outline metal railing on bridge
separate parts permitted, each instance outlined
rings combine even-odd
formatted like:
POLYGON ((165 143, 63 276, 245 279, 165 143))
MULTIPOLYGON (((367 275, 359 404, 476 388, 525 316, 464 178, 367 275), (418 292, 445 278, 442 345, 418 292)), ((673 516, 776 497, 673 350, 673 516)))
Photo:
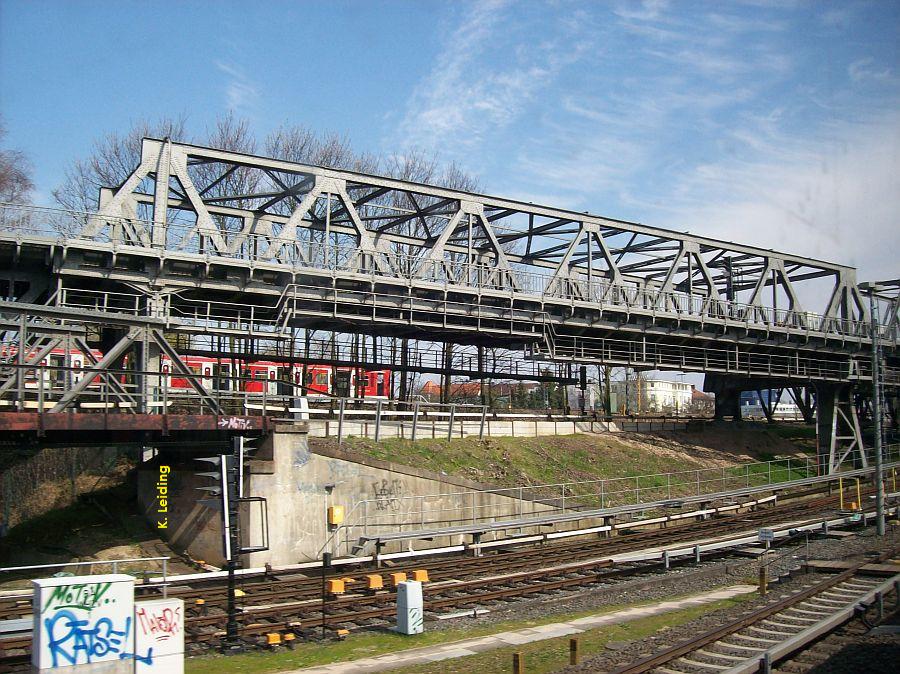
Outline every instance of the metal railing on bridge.
MULTIPOLYGON (((328 245, 311 240, 299 240, 287 245, 279 244, 277 255, 269 252, 269 237, 242 231, 228 250, 216 250, 215 257, 284 266, 290 269, 387 277, 410 282, 470 288, 544 300, 584 303, 607 310, 650 315, 654 317, 711 322, 770 330, 783 330, 811 335, 824 335, 868 339, 872 330, 869 322, 822 315, 814 312, 775 308, 720 299, 704 294, 662 290, 633 283, 613 283, 608 280, 561 276, 513 265, 500 276, 495 266, 463 261, 430 259, 422 253, 410 255, 397 250, 366 250, 356 247, 328 245)), ((195 223, 156 223, 135 218, 113 218, 104 214, 103 221, 115 221, 113 227, 100 229, 96 235, 84 238, 82 231, 98 214, 16 204, 0 203, 0 228, 16 236, 35 235, 55 239, 59 246, 76 246, 79 240, 149 248, 155 247, 133 233, 163 226, 168 234, 161 240, 168 242, 195 241, 189 235, 196 227, 195 223)), ((899 326, 892 321, 881 326, 881 339, 897 343, 899 326)), ((176 246, 179 252, 209 255, 209 251, 176 246)))

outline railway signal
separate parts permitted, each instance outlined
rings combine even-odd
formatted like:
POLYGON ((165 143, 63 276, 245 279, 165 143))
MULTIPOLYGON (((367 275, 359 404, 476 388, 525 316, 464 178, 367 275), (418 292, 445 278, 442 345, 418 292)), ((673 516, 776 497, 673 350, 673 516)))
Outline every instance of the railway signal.
POLYGON ((233 439, 232 453, 196 459, 199 461, 212 464, 217 470, 198 473, 199 476, 213 479, 213 484, 196 487, 210 496, 197 501, 202 505, 221 512, 223 551, 228 576, 227 593, 227 618, 224 645, 225 652, 237 652, 241 650, 237 619, 235 587, 235 573, 240 563, 240 555, 268 550, 268 533, 266 499, 261 497, 252 497, 245 495, 245 464, 254 448, 250 447, 241 435, 233 439), (260 507, 262 534, 262 544, 243 546, 241 540, 240 515, 241 505, 257 503, 260 507))

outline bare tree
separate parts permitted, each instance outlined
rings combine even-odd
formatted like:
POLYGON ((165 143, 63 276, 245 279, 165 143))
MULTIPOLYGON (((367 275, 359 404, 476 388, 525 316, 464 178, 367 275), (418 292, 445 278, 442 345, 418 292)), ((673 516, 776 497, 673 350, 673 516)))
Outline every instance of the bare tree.
POLYGON ((267 136, 264 145, 266 154, 272 157, 293 162, 349 170, 362 173, 370 173, 377 172, 380 165, 378 158, 368 153, 359 153, 354 150, 348 138, 335 133, 327 133, 317 134, 308 128, 297 125, 283 125, 267 136))
MULTIPOLYGON (((188 172, 197 189, 208 198, 235 197, 223 203, 235 208, 247 208, 252 206, 253 198, 248 196, 254 194, 262 179, 259 172, 243 166, 223 174, 222 166, 215 163, 202 163, 189 166, 188 172)), ((215 120, 214 124, 206 133, 204 144, 217 149, 251 155, 257 152, 257 141, 250 127, 248 120, 235 117, 231 111, 215 120)), ((221 231, 232 232, 240 229, 240 223, 237 219, 214 215, 221 231)))
MULTIPOLYGON (((31 175, 31 164, 25 155, 21 151, 10 149, 0 149, 0 201, 14 203, 28 202, 33 186, 31 175)), ((5 139, 6 129, 0 119, 0 143, 5 139)))
MULTIPOLYGON (((153 122, 141 121, 126 133, 111 133, 95 143, 89 157, 74 161, 66 172, 66 182, 53 192, 56 201, 66 209, 91 212, 99 208, 99 188, 120 186, 140 163, 142 138, 146 137, 165 138, 185 142, 196 142, 214 148, 253 155, 261 148, 263 154, 286 161, 373 174, 381 174, 413 182, 434 184, 465 191, 477 191, 477 181, 455 164, 442 165, 436 156, 417 151, 382 158, 370 153, 357 151, 347 137, 336 133, 319 133, 300 125, 282 125, 259 143, 246 120, 229 113, 218 119, 201 139, 188 138, 185 118, 162 118, 153 122)), ((230 171, 214 161, 190 165, 188 171, 199 192, 225 206, 252 210, 267 202, 269 211, 286 217, 296 209, 309 187, 303 174, 275 170, 263 171, 242 166, 230 171), (271 204, 271 194, 284 193, 280 201, 271 204)), ((438 199, 424 195, 412 196, 397 191, 372 200, 364 207, 369 214, 388 210, 419 211, 433 204, 438 199)), ((436 230, 446 223, 446 216, 426 215, 421 218, 408 219, 402 226, 402 233, 414 236, 428 236, 424 223, 436 230)), ((309 215, 323 221, 329 202, 334 213, 340 209, 331 199, 319 199, 309 215)), ((240 224, 239 219, 214 215, 221 230, 227 233, 236 231, 240 224)), ((422 254, 412 246, 396 244, 394 251, 409 255, 422 254)), ((413 388, 403 372, 400 389, 404 398, 413 388)), ((167 223, 177 222, 186 215, 173 210, 166 214, 167 223)), ((403 359, 408 358, 409 339, 401 339, 403 359)), ((304 230, 297 238, 317 236, 312 230, 304 230)))
POLYGON ((67 209, 79 211, 96 211, 99 206, 99 191, 101 187, 114 187, 120 185, 140 163, 142 138, 146 137, 169 138, 180 140, 185 138, 185 118, 163 118, 153 121, 142 120, 125 133, 112 132, 95 142, 89 158, 75 160, 66 171, 65 182, 52 192, 58 204, 67 209))

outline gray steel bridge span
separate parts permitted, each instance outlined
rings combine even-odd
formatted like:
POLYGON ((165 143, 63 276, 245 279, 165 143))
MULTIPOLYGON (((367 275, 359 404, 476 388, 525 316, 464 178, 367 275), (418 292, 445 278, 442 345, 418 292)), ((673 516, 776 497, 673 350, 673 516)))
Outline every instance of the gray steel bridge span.
MULTIPOLYGON (((721 413, 737 413, 737 390, 765 386, 815 386, 831 447, 832 462, 839 452, 842 422, 859 428, 853 412, 845 412, 851 386, 871 381, 872 326, 868 303, 851 267, 588 214, 409 182, 145 138, 140 164, 122 185, 102 189, 97 213, 77 213, 7 204, 0 207, 0 252, 7 368, 0 395, 24 410, 27 374, 59 343, 98 347, 105 355, 90 367, 98 377, 59 376, 57 389, 45 391, 52 415, 76 410, 100 386, 138 412, 160 411, 160 353, 166 354, 191 382, 202 404, 216 410, 208 382, 187 371, 178 353, 317 359, 309 352, 309 336, 315 329, 362 335, 369 340, 369 360, 360 357, 358 340, 351 351, 319 358, 329 362, 383 362, 386 340, 424 340, 477 347, 478 361, 464 364, 450 352, 413 363, 391 350, 391 368, 530 378, 571 378, 571 364, 595 363, 707 373, 721 413), (520 355, 487 362, 483 350, 499 347, 520 355), (130 381, 112 374, 130 353, 130 381)), ((896 282, 880 298, 879 340, 892 378, 900 329, 896 282)))

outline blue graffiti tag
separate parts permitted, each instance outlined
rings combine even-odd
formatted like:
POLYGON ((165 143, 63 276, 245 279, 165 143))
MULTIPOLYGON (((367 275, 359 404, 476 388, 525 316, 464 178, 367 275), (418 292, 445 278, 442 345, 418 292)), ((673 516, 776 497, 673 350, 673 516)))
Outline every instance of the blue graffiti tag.
POLYGON ((132 659, 132 658, 138 662, 148 665, 148 666, 153 664, 153 649, 151 646, 144 657, 137 653, 121 653, 119 656, 120 659, 132 659))
POLYGON ((105 658, 109 655, 119 653, 121 658, 130 631, 132 618, 126 618, 123 630, 116 630, 111 619, 107 617, 99 618, 91 627, 88 620, 79 620, 75 614, 68 610, 57 611, 53 617, 45 619, 45 628, 48 640, 47 646, 51 655, 53 667, 59 667, 61 658, 69 665, 76 665, 83 653, 85 663, 105 658), (58 626, 62 628, 57 635, 58 626))

